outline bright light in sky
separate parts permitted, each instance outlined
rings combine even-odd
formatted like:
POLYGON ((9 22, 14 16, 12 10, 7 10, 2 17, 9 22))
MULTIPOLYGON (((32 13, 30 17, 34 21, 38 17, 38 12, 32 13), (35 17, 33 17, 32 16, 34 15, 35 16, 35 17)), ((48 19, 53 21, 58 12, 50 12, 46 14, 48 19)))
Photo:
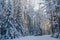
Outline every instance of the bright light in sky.
POLYGON ((39 5, 37 3, 34 7, 34 11, 40 10, 39 9, 39 5))
MULTIPOLYGON (((36 11, 39 10, 39 4, 40 2, 44 2, 44 0, 29 0, 32 6, 34 6, 34 10, 36 11)), ((41 7, 44 6, 42 3, 41 7)))
MULTIPOLYGON (((29 5, 33 6, 34 11, 38 11, 39 9, 39 4, 40 2, 44 2, 44 0, 26 0, 31 4, 29 5)), ((41 7, 46 6, 43 4, 41 4, 41 7)))
POLYGON ((33 5, 34 5, 34 11, 37 11, 39 8, 39 3, 38 5, 39 1, 40 0, 31 0, 33 5))
POLYGON ((4 1, 7 3, 8 3, 8 0, 4 1))

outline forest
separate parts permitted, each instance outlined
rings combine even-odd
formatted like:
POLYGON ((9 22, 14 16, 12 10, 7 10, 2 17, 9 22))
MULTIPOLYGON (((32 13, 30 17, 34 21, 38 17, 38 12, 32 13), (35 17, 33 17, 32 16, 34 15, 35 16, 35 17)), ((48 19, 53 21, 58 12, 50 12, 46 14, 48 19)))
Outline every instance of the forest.
POLYGON ((38 36, 47 35, 51 35, 51 37, 60 39, 60 0, 0 0, 0 39, 3 40, 8 39, 12 39, 26 36, 38 36))

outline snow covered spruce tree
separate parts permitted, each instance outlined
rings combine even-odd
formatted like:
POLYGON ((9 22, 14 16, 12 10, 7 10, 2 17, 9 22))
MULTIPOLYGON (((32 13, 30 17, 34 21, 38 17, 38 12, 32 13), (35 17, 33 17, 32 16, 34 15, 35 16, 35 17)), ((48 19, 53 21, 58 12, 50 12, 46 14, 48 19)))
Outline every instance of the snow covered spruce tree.
POLYGON ((60 33, 59 29, 60 31, 59 24, 59 17, 58 17, 60 10, 60 5, 59 7, 60 3, 59 4, 60 0, 50 0, 49 3, 50 8, 48 10, 50 9, 51 17, 51 27, 52 31, 51 29, 52 33, 52 36, 56 38, 59 38, 60 37, 60 33), (51 1, 51 2, 50 3, 50 1, 51 1))
POLYGON ((60 37, 60 33, 59 29, 60 31, 59 24, 59 16, 58 18, 60 11, 60 0, 45 0, 47 4, 46 7, 47 5, 47 13, 50 14, 51 17, 49 18, 51 22, 51 27, 52 31, 51 29, 52 33, 52 36, 56 38, 59 38, 60 37))
POLYGON ((55 36, 58 38, 60 38, 60 0, 57 0, 57 4, 55 8, 57 9, 55 10, 57 14, 56 17, 57 15, 57 20, 56 20, 58 24, 58 27, 56 27, 57 33, 58 35, 55 36))
MULTIPOLYGON (((2 8, 3 13, 2 14, 4 15, 0 16, 1 21, 0 19, 0 32, 1 30, 0 35, 1 33, 0 38, 3 39, 11 39, 21 36, 22 33, 23 35, 21 25, 19 22, 19 19, 14 19, 13 14, 15 14, 11 11, 13 11, 12 6, 14 5, 11 4, 11 0, 7 0, 7 2, 3 0, 1 3, 1 5, 3 9, 2 8), (5 3, 4 4, 4 2, 5 2, 5 3)), ((17 13, 20 13, 19 12, 20 8, 19 10, 18 8, 17 13)), ((19 15, 19 14, 16 15, 18 16, 19 15)), ((18 7, 19 9, 19 6, 18 7)), ((18 17, 18 18, 19 18, 20 17, 18 17)))
POLYGON ((3 15, 3 13, 5 6, 5 1, 4 0, 0 0, 0 38, 1 40, 1 35, 4 34, 5 34, 6 30, 3 34, 2 31, 6 29, 1 30, 2 28, 2 24, 5 22, 1 21, 5 18, 1 15, 3 15))

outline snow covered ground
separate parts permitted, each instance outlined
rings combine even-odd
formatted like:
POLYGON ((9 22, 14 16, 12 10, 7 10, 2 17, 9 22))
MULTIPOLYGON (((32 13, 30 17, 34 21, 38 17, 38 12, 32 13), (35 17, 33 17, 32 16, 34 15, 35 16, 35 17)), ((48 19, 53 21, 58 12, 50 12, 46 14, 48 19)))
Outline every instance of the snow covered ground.
POLYGON ((60 40, 60 39, 50 37, 50 35, 46 35, 42 36, 30 36, 22 37, 14 39, 9 39, 12 40, 60 40))

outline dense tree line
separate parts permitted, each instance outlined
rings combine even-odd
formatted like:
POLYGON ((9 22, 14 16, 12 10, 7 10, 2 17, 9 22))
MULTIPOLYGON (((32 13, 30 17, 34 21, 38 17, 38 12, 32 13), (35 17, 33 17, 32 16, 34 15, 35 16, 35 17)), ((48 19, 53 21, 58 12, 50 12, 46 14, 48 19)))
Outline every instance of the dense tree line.
MULTIPOLYGON (((31 20, 32 20, 30 16, 27 14, 26 15, 24 9, 26 9, 22 7, 25 6, 21 4, 24 2, 21 0, 12 0, 14 1, 8 0, 1 0, 0 3, 1 8, 0 11, 1 9, 0 14, 0 38, 1 40, 4 39, 2 40, 7 39, 12 39, 20 36, 31 35, 42 35, 40 31, 39 33, 39 30, 42 31, 41 28, 40 28, 36 30, 34 27, 35 26, 32 26, 31 20), (26 23, 25 22, 25 17, 27 17, 26 20, 27 20, 26 23), (28 23, 26 27, 26 25, 27 21, 28 21, 28 23), (29 30, 26 30, 26 28, 27 26, 27 29, 29 30), (22 1, 22 3, 20 2, 22 1), (27 16, 24 16, 25 15, 27 16)), ((36 26, 39 27, 41 26, 36 26)), ((37 25, 38 25, 38 24, 37 23, 37 25)))
POLYGON ((13 38, 19 37, 19 36, 28 36, 28 35, 34 35, 34 36, 43 35, 44 33, 43 33, 46 30, 42 29, 42 26, 45 25, 44 22, 46 20, 48 22, 47 20, 49 20, 50 25, 51 24, 51 28, 47 30, 48 33, 45 34, 52 34, 52 37, 60 38, 60 1, 59 0, 45 0, 45 3, 39 3, 39 7, 40 7, 38 11, 34 11, 33 6, 31 6, 31 4, 28 5, 28 7, 27 7, 27 3, 26 0, 0 0, 0 39, 3 39, 4 40, 4 39, 13 39, 13 38), (45 13, 46 11, 47 15, 48 15, 47 18, 45 17, 46 16, 45 14, 43 15, 43 13, 45 13), (40 7, 40 5, 42 4, 42 5, 44 4, 46 6, 40 7), (47 10, 45 11, 45 10, 47 10), (43 24, 41 25, 41 24, 43 24), (44 18, 43 17, 44 17, 44 18), (46 18, 46 19, 45 18, 46 18), (44 31, 43 30, 44 30, 44 31), (50 30, 50 31, 49 30, 50 30))

